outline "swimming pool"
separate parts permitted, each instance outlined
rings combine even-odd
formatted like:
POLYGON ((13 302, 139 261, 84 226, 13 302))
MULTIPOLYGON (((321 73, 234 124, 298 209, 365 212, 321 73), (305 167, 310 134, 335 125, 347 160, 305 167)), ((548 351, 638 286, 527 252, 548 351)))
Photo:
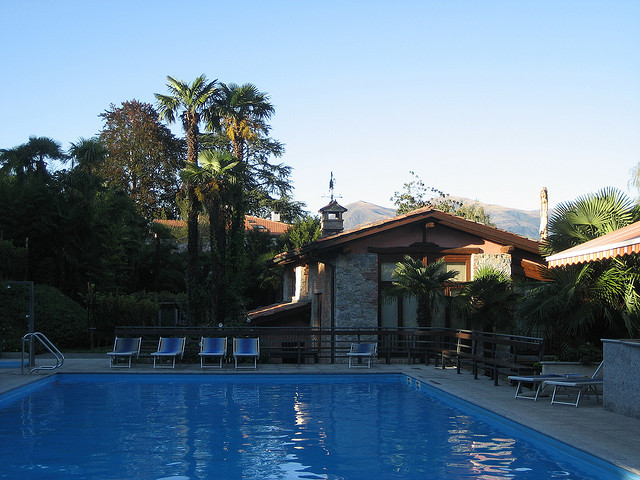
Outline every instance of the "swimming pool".
POLYGON ((504 421, 482 413, 404 375, 245 375, 174 375, 60 374, 0 397, 0 478, 43 479, 237 479, 481 479, 485 480, 558 478, 576 480, 639 478, 622 470, 504 421))

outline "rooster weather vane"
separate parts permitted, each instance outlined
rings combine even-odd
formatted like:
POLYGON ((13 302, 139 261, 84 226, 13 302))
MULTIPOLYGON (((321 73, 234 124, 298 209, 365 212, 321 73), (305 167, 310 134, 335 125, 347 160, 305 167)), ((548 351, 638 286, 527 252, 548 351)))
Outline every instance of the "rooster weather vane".
POLYGON ((330 202, 333 202, 335 198, 341 198, 341 196, 336 196, 334 195, 335 185, 335 181, 334 177, 333 172, 331 172, 329 185, 330 197, 330 202))

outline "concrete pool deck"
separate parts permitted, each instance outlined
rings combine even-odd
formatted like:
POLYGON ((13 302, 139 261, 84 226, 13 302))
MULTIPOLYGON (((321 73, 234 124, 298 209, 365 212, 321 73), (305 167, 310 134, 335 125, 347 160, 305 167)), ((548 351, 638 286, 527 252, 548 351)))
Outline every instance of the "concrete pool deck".
MULTIPOLYGON (((582 399, 578 408, 564 405, 551 405, 548 397, 542 397, 536 402, 514 398, 515 388, 505 380, 497 387, 486 377, 475 380, 467 370, 458 375, 454 369, 440 369, 433 366, 398 364, 387 365, 382 363, 372 365, 372 369, 360 368, 349 369, 346 364, 310 364, 306 365, 270 364, 259 364, 257 371, 247 370, 236 372, 231 364, 226 364, 222 370, 212 369, 201 370, 199 364, 180 364, 174 369, 154 369, 150 363, 140 363, 130 369, 109 369, 107 355, 69 355, 60 369, 52 372, 21 375, 19 368, 0 368, 0 394, 10 391, 49 375, 58 373, 183 374, 231 375, 272 374, 296 374, 405 373, 431 386, 465 400, 632 472, 640 476, 640 420, 603 410, 601 399, 597 402, 594 397, 586 397, 582 399)), ((47 364, 44 359, 37 364, 47 364)))

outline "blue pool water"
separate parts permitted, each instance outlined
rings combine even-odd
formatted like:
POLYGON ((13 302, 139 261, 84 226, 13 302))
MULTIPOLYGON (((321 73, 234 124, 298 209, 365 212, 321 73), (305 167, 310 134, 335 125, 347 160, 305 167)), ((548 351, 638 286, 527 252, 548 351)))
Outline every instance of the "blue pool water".
POLYGON ((485 415, 401 375, 314 376, 106 375, 58 375, 16 392, 0 396, 0 478, 21 479, 172 479, 176 480, 221 479, 535 479, 608 480, 630 478, 623 471, 554 442, 535 440, 536 436, 485 415))

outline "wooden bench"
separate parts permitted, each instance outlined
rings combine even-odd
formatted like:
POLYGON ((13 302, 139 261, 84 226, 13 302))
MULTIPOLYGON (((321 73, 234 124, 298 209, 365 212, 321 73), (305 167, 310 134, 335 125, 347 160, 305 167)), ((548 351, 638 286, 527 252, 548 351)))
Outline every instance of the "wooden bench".
MULTIPOLYGON (((445 368, 447 361, 454 362, 459 375, 463 364, 469 365, 475 379, 478 379, 478 372, 482 371, 494 380, 494 385, 498 385, 499 374, 512 375, 534 374, 539 372, 538 362, 542 361, 544 352, 544 340, 539 338, 471 331, 458 331, 448 337, 449 347, 435 349, 437 367, 439 358, 441 368, 445 368)), ((446 340, 442 343, 446 344, 446 340)))
POLYGON ((494 379, 494 385, 498 385, 499 374, 512 375, 537 374, 539 370, 538 363, 543 360, 544 348, 544 340, 541 338, 496 334, 484 332, 474 332, 473 336, 474 350, 472 357, 472 366, 475 380, 478 378, 478 371, 482 370, 494 379))
POLYGON ((441 368, 445 369, 447 360, 454 360, 458 375, 461 371, 461 364, 464 359, 472 359, 474 350, 473 335, 473 331, 456 331, 452 332, 442 332, 442 336, 439 338, 439 342, 434 346, 435 360, 435 364, 437 367, 439 358, 441 368))

